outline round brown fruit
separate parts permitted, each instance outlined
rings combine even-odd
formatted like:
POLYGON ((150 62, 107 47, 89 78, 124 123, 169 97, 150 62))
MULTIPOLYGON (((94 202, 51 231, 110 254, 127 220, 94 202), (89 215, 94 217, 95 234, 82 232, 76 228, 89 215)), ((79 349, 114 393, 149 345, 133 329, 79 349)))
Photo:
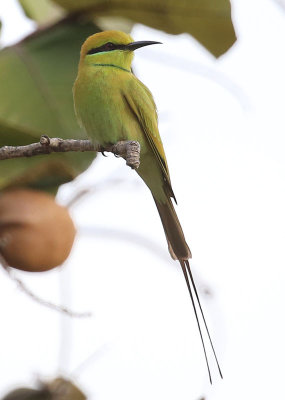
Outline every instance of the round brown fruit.
POLYGON ((0 253, 9 266, 22 270, 33 272, 47 271, 63 263, 70 253, 74 240, 76 231, 71 218, 66 208, 57 204, 54 197, 44 192, 27 189, 15 189, 4 192, 0 194, 0 253))

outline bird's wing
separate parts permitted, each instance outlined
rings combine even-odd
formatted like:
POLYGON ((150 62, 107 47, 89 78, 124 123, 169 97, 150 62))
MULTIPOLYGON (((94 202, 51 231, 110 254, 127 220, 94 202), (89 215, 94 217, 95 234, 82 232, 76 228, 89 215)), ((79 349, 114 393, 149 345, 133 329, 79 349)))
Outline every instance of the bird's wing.
POLYGON ((165 183, 170 196, 176 201, 171 184, 169 172, 163 145, 159 134, 157 122, 157 113, 155 104, 151 93, 147 87, 134 76, 128 80, 128 84, 123 89, 123 97, 139 122, 143 132, 159 164, 163 177, 165 183))

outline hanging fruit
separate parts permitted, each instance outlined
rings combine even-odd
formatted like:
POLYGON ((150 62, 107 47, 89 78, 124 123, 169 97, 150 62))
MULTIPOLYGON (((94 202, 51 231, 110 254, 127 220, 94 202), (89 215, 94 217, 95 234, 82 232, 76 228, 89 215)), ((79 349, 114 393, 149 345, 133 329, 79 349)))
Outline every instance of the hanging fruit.
POLYGON ((47 271, 62 264, 68 256, 71 250, 74 240, 76 231, 72 220, 67 209, 56 203, 54 197, 44 192, 27 189, 15 189, 0 193, 0 253, 9 266, 25 271, 36 272, 47 271))

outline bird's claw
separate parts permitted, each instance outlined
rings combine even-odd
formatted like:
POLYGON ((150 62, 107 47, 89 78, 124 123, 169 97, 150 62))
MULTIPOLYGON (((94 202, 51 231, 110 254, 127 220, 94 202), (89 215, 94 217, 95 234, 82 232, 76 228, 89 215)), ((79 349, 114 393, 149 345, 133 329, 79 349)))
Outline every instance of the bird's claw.
POLYGON ((102 150, 101 153, 104 157, 107 157, 106 153, 105 155, 105 150, 102 150))

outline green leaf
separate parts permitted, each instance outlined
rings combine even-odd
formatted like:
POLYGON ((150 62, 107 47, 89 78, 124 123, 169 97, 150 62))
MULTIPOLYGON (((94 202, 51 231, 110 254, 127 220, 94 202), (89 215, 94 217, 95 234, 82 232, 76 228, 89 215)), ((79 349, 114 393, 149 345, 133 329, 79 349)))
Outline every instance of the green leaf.
POLYGON ((133 21, 127 18, 114 16, 103 16, 99 17, 96 17, 96 23, 101 29, 102 30, 118 30, 130 34, 132 29, 134 25, 133 21))
MULTIPOLYGON (((72 88, 77 72, 80 48, 85 38, 99 30, 91 23, 82 23, 74 19, 67 19, 49 29, 37 32, 14 46, 3 49, 0 54, 0 146, 9 145, 23 145, 39 141, 41 135, 45 134, 51 137, 85 139, 86 135, 79 127, 75 117, 73 105, 72 88)), ((70 181, 89 166, 94 157, 95 153, 75 153, 69 152, 34 157, 6 160, 0 162, 0 190, 6 187, 23 185, 55 191, 60 184, 70 181)))
POLYGON ((70 12, 84 12, 92 16, 119 16, 128 18, 132 20, 172 34, 179 34, 185 32, 190 34, 194 37, 214 55, 219 56, 228 50, 236 40, 235 32, 232 24, 231 15, 231 8, 229 0, 126 0, 52 0, 65 9, 70 12))
POLYGON ((60 19, 64 14, 63 10, 54 3, 49 0, 18 0, 23 9, 27 17, 35 21, 40 25, 51 23, 55 21, 60 19))

